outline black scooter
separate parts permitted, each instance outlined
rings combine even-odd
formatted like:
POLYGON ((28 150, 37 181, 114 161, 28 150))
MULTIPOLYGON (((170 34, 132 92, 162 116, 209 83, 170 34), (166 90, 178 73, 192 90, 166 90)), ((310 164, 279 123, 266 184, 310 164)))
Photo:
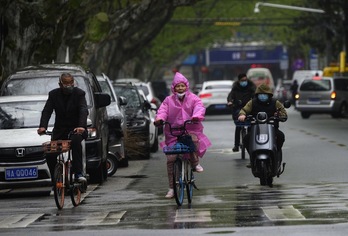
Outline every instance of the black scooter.
MULTIPOLYGON (((273 177, 277 176, 278 178, 284 171, 286 162, 281 165, 282 161, 282 154, 281 150, 277 150, 276 140, 275 127, 279 121, 284 121, 280 117, 276 116, 268 117, 265 112, 259 112, 256 117, 250 115, 246 118, 251 121, 250 136, 249 149, 251 169, 254 176, 260 178, 260 184, 264 186, 269 185, 267 186, 273 187, 273 177)), ((289 108, 291 104, 289 101, 284 101, 284 108, 289 108)))

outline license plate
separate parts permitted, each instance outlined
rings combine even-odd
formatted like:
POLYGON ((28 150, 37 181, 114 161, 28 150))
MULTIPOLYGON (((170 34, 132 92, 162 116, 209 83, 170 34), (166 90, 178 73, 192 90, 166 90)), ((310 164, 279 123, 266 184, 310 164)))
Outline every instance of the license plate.
POLYGON ((9 168, 5 169, 5 179, 7 180, 26 179, 33 179, 38 178, 38 168, 36 167, 28 167, 24 168, 9 168))
POLYGON ((226 105, 222 104, 218 105, 215 105, 215 109, 225 109, 226 107, 226 105))
POLYGON ((317 104, 320 103, 320 98, 309 98, 308 101, 309 103, 313 103, 317 104))

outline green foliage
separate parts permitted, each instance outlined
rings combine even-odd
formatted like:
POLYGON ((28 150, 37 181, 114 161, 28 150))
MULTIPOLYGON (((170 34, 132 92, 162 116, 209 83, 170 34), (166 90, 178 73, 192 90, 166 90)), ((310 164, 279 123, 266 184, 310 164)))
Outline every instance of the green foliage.
POLYGON ((109 29, 110 28, 108 15, 104 12, 100 12, 98 13, 88 20, 86 30, 87 39, 93 42, 98 42, 102 40, 108 33, 109 29))

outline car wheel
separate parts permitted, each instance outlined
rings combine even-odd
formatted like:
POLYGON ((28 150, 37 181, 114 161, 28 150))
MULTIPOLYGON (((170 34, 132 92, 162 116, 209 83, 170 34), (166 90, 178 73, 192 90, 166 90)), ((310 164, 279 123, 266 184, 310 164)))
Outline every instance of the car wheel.
POLYGON ((307 112, 301 112, 301 117, 304 119, 308 119, 309 118, 311 114, 307 112))
POLYGON ((109 154, 107 158, 106 164, 107 172, 108 177, 109 177, 115 174, 118 168, 119 163, 117 159, 114 155, 110 154, 109 154))

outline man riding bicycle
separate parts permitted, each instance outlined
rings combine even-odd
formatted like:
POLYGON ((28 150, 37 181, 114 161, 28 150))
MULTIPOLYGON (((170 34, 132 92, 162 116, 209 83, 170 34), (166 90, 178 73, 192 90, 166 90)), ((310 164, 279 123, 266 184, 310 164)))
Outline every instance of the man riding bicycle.
POLYGON ((247 78, 246 74, 243 74, 243 73, 238 75, 238 82, 233 83, 232 89, 231 90, 227 98, 227 105, 232 107, 232 117, 235 122, 236 126, 235 133, 235 140, 233 149, 233 152, 237 152, 239 151, 241 126, 237 126, 238 116, 240 110, 244 107, 247 102, 253 98, 255 93, 256 87, 252 81, 247 78))
MULTIPOLYGON (((84 177, 82 159, 82 147, 81 142, 87 138, 87 122, 88 110, 84 91, 74 86, 74 79, 72 75, 68 73, 63 73, 59 79, 59 87, 49 92, 47 101, 42 111, 39 128, 36 132, 40 135, 44 134, 47 129, 48 123, 54 110, 55 113, 55 121, 51 140, 65 140, 70 139, 73 159, 73 171, 75 174, 75 179, 79 182, 85 182, 86 178, 84 177)), ((54 175, 54 170, 57 160, 54 155, 46 154, 46 161, 48 165, 52 180, 54 175)))

